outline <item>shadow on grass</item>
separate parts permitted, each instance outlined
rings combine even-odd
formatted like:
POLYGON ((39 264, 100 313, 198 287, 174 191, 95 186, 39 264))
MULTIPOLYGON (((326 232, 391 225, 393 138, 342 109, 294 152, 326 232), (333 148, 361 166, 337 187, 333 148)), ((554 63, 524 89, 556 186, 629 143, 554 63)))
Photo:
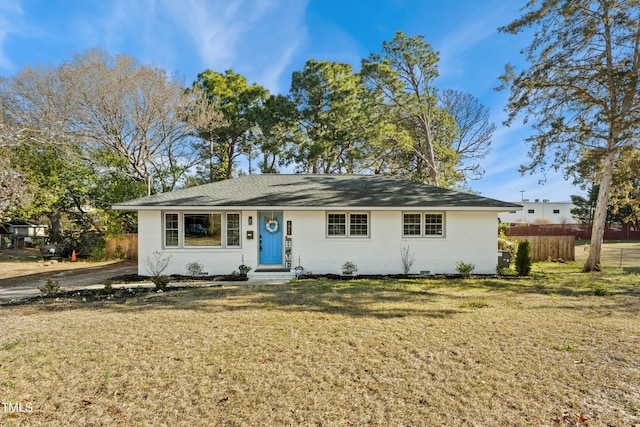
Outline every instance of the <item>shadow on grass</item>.
POLYGON ((99 300, 83 301, 81 295, 69 298, 44 298, 34 299, 26 305, 43 310, 67 310, 93 308, 120 311, 141 311, 162 309, 199 310, 211 312, 250 310, 282 310, 286 312, 312 312, 356 317, 397 318, 412 316, 443 318, 457 314, 460 310, 443 308, 433 302, 441 295, 430 291, 422 283, 360 280, 338 282, 317 280, 304 280, 287 284, 267 285, 244 284, 235 286, 229 284, 221 286, 168 289, 160 294, 148 289, 144 292, 110 298, 103 294, 99 300))
POLYGON ((440 296, 412 283, 405 284, 394 282, 359 280, 338 282, 317 280, 304 280, 288 284, 270 285, 244 285, 230 288, 208 289, 199 297, 195 295, 184 295, 180 302, 181 308, 190 309, 217 310, 282 310, 286 312, 308 312, 357 317, 398 318, 414 316, 438 318, 443 318, 457 314, 459 310, 442 308, 432 303, 440 296))
MULTIPOLYGON (((605 290, 602 301, 610 310, 615 310, 618 304, 623 311, 634 307, 616 296, 632 296, 634 302, 640 295, 640 287, 634 284, 634 275, 630 276, 621 284, 617 276, 605 277, 612 283, 600 282, 604 276, 537 274, 531 277, 512 277, 405 280, 375 280, 365 279, 345 281, 310 279, 284 284, 270 285, 245 283, 237 286, 220 284, 210 287, 171 288, 161 294, 149 289, 129 294, 122 292, 113 295, 103 294, 97 299, 87 299, 81 295, 69 298, 41 299, 24 304, 48 310, 63 310, 85 308, 107 309, 118 311, 139 311, 163 309, 198 310, 213 312, 248 310, 281 310, 287 312, 314 312, 356 317, 397 318, 416 316, 438 318, 446 318, 466 311, 457 304, 446 303, 447 300, 469 299, 469 295, 465 291, 482 291, 486 298, 499 298, 500 294, 535 294, 565 297, 596 297, 598 287, 605 290)), ((568 303, 567 308, 577 309, 581 307, 568 303)))

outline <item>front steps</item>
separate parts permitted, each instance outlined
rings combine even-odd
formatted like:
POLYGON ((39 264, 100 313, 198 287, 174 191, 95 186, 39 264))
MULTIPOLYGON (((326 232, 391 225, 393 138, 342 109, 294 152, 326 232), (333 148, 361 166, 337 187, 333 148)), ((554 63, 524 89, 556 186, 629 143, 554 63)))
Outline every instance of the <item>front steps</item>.
POLYGON ((259 269, 255 271, 251 271, 247 274, 249 282, 254 282, 258 281, 276 283, 287 283, 295 278, 295 272, 288 270, 281 269, 275 270, 267 270, 259 269))

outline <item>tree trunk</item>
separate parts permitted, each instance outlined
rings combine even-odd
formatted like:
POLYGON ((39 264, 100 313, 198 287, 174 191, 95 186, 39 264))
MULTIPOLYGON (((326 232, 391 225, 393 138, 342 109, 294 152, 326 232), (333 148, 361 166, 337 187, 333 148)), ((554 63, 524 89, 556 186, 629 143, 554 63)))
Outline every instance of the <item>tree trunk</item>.
POLYGON ((584 272, 599 271, 601 270, 600 260, 606 222, 607 212, 612 183, 615 155, 616 154, 612 151, 605 156, 603 169, 592 226, 591 239, 588 258, 583 268, 584 272))
POLYGON ((420 153, 419 153, 426 162, 429 169, 429 174, 430 180, 429 184, 438 187, 439 183, 438 173, 436 165, 434 143, 431 131, 431 123, 424 113, 419 116, 419 120, 423 128, 424 136, 424 141, 426 145, 426 151, 424 147, 420 147, 420 153))
POLYGON ((53 209, 47 216, 48 216, 51 223, 51 227, 50 231, 49 236, 51 243, 58 243, 62 241, 62 215, 57 209, 53 209))
POLYGON ((209 143, 208 157, 209 165, 209 183, 211 183, 215 182, 216 172, 216 167, 214 159, 215 155, 215 151, 214 142, 212 138, 210 138, 209 143))

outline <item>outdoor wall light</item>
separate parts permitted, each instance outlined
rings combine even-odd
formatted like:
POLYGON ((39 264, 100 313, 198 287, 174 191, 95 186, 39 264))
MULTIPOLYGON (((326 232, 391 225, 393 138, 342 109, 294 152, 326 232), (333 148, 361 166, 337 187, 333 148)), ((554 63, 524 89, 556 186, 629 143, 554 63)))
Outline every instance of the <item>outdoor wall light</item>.
POLYGON ((253 220, 252 216, 248 216, 248 225, 252 225, 253 221, 253 220))

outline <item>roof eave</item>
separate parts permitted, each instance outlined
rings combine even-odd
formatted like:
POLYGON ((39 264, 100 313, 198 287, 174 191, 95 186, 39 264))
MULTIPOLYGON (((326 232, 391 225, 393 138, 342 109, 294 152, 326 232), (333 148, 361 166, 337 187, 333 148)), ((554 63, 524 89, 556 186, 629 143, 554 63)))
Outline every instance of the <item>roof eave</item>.
POLYGON ((284 206, 280 205, 266 206, 236 206, 230 205, 208 206, 163 205, 142 205, 138 206, 122 205, 112 205, 113 210, 132 211, 204 211, 208 210, 241 211, 325 211, 329 210, 336 211, 352 210, 371 211, 414 211, 427 210, 450 211, 484 211, 503 212, 522 209, 522 207, 510 206, 444 206, 440 205, 404 206, 355 206, 351 205, 337 206, 284 206))

